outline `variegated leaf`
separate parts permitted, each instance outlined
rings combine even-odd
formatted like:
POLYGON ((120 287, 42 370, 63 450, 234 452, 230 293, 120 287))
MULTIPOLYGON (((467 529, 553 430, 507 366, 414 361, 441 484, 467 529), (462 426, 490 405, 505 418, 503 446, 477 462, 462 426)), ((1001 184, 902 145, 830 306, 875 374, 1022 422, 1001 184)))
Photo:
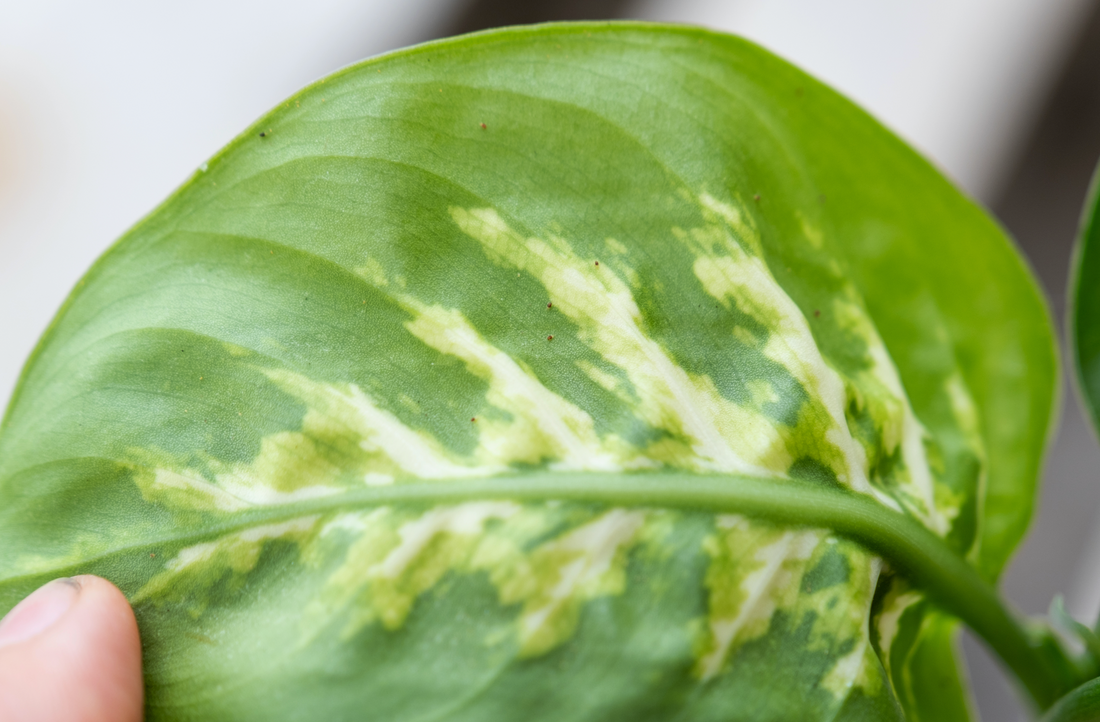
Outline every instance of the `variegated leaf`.
POLYGON ((914 516, 993 579, 1025 528, 1054 386, 1053 334, 1032 280, 996 225, 902 143, 833 92, 748 42, 699 30, 631 24, 585 24, 506 30, 421 46, 349 67, 291 98, 226 148, 112 249, 80 283, 29 362, 0 433, 0 593, 5 609, 45 578, 78 571, 104 574, 128 592, 143 628, 151 719, 564 720, 966 719, 968 712, 951 649, 954 625, 878 558, 828 531, 683 510, 562 502, 364 503, 363 489, 501 477, 602 478, 682 472, 799 479, 846 488, 914 516))

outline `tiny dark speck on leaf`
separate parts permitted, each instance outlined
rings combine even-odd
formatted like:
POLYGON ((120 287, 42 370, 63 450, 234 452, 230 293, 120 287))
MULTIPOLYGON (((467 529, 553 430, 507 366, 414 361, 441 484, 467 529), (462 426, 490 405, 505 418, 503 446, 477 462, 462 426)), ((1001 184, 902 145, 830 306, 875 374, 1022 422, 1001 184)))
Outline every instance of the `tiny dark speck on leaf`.
POLYGON ((599 266, 599 261, 595 261, 595 266, 599 266))
POLYGON ((816 309, 814 311, 814 317, 820 317, 820 310, 816 309))
POLYGON ((476 417, 473 417, 469 420, 472 422, 476 422, 476 417))
POLYGON ((217 646, 217 644, 214 640, 209 637, 200 634, 186 633, 186 636, 191 638, 197 641, 213 646, 217 646))
POLYGON ((757 202, 759 202, 761 198, 760 194, 756 194, 753 196, 753 200, 757 202))
POLYGON ((548 341, 552 341, 554 337, 552 336, 554 335, 548 335, 547 338, 548 341))
POLYGON ((487 125, 485 123, 481 123, 480 126, 483 129, 487 129, 487 125))
POLYGON ((260 132, 259 135, 261 137, 266 137, 266 132, 260 132))
POLYGON ((150 558, 155 558, 155 553, 151 553, 149 554, 150 558))
POLYGON ((553 306, 552 302, 548 302, 547 304, 547 308, 551 310, 553 306))

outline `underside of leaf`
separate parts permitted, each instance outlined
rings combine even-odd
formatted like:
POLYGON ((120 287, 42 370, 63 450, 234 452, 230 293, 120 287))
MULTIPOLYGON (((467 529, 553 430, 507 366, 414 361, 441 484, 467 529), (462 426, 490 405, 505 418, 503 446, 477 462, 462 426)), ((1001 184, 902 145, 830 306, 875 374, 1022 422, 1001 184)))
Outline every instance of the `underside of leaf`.
POLYGON ((496 32, 410 49, 351 67, 303 91, 247 131, 117 244, 78 286, 29 363, 0 433, 0 577, 8 606, 40 580, 73 570, 104 574, 127 591, 143 625, 151 719, 566 720, 965 719, 968 713, 951 650, 953 624, 870 552, 827 531, 727 515, 558 501, 478 500, 430 507, 340 505, 363 488, 527 474, 655 475, 673 471, 804 480, 867 495, 918 520, 993 578, 1025 528, 1055 378, 1050 328, 1032 280, 996 226, 899 141, 831 91, 747 42, 698 30, 638 25, 573 25, 496 32))

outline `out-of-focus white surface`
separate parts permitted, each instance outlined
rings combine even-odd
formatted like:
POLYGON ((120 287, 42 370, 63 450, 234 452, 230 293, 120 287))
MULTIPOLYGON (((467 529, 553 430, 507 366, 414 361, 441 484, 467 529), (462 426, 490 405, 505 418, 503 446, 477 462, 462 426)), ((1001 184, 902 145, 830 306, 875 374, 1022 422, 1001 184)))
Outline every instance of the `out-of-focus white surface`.
POLYGON ((776 53, 842 91, 922 151, 971 194, 985 201, 995 196, 1003 173, 1010 167, 1020 136, 1028 128, 1051 73, 1057 70, 1070 46, 1066 41, 1089 7, 1089 0, 915 0, 905 2, 871 0, 638 0, 630 10, 633 17, 697 24, 742 35, 776 53))
POLYGON ((0 411, 6 405, 21 366, 71 287, 112 241, 169 195, 194 169, 263 113, 309 82, 357 59, 432 37, 449 17, 450 0, 404 0, 400 3, 377 0, 312 0, 308 3, 205 0, 176 3, 106 0, 90 3, 73 0, 0 0, 0 411))

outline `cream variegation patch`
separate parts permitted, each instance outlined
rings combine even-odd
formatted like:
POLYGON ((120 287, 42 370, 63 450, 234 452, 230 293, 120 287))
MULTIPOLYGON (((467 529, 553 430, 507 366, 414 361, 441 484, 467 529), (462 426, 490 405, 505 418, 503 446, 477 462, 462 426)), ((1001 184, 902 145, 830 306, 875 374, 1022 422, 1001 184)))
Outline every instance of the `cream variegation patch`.
POLYGON ((352 536, 341 564, 330 574, 324 587, 306 614, 310 627, 326 624, 336 612, 348 615, 342 633, 347 638, 375 620, 391 630, 403 624, 417 598, 436 585, 449 570, 467 568, 472 554, 482 540, 485 523, 491 519, 508 520, 523 510, 519 505, 505 502, 472 502, 453 506, 438 507, 412 517, 387 508, 360 513, 354 521, 346 517, 335 519, 323 528, 322 535, 350 531, 352 536))
MULTIPOLYGON (((826 602, 844 606, 839 613, 834 606, 830 621, 842 619, 847 623, 836 627, 846 629, 854 638, 851 652, 839 658, 822 680, 821 685, 839 697, 847 696, 855 688, 862 688, 871 695, 876 692, 881 677, 871 672, 879 663, 870 638, 870 626, 868 622, 871 606, 883 566, 881 560, 861 552, 860 555, 870 558, 865 572, 859 569, 853 570, 854 578, 826 602)), ((830 539, 829 543, 836 543, 836 539, 830 539)))
POLYGON ((327 624, 336 615, 346 615, 342 633, 346 639, 375 621, 392 630, 403 624, 418 597, 438 584, 446 572, 485 572, 496 589, 502 606, 521 605, 513 633, 522 656, 540 655, 568 640, 574 632, 582 603, 598 596, 623 593, 626 585, 625 569, 628 552, 641 540, 646 517, 644 512, 613 509, 531 547, 530 540, 543 535, 552 521, 536 508, 501 502, 475 502, 454 506, 438 507, 413 518, 389 508, 338 517, 322 526, 319 537, 352 535, 344 560, 330 575, 324 588, 305 613, 308 630, 327 624), (502 522, 490 531, 484 526, 490 519, 502 522))
POLYGON ((228 578, 229 587, 241 584, 245 575, 254 569, 266 543, 278 539, 303 545, 314 532, 320 517, 316 514, 282 522, 255 526, 181 549, 165 563, 163 569, 148 580, 130 599, 133 604, 149 601, 157 603, 186 601, 190 615, 197 616, 205 609, 208 589, 228 578))
POLYGON ((755 237, 754 231, 737 218, 740 237, 736 237, 724 226, 716 224, 676 233, 696 256, 693 266, 696 277, 709 295, 722 302, 732 303, 742 312, 760 322, 768 331, 768 338, 763 348, 764 355, 787 369, 809 394, 811 407, 819 410, 807 422, 818 426, 817 435, 835 446, 836 452, 829 461, 840 483, 862 492, 873 492, 866 478, 866 458, 848 432, 844 412, 845 396, 843 382, 822 356, 803 313, 773 277, 762 257, 749 253, 741 244, 758 245, 745 239, 755 237))
POLYGON ((488 381, 489 387, 485 402, 508 414, 482 418, 477 428, 479 440, 475 456, 487 467, 519 463, 535 464, 549 461, 551 469, 566 471, 615 471, 647 465, 637 452, 615 437, 598 437, 593 419, 578 407, 546 388, 529 369, 486 341, 458 310, 426 305, 411 297, 403 297, 403 303, 415 317, 406 326, 412 334, 437 351, 462 359, 471 374, 488 381))
POLYGON ((705 582, 709 591, 710 613, 708 617, 709 638, 696 664, 696 674, 703 679, 712 678, 720 672, 732 650, 739 644, 764 634, 777 606, 789 603, 792 592, 796 594, 801 576, 801 568, 821 539, 819 531, 791 531, 754 523, 744 517, 729 515, 717 518, 717 535, 708 540, 706 550, 719 564, 712 563, 705 582))
POLYGON ((959 511, 957 506, 943 507, 943 495, 938 496, 925 448, 927 433, 914 413, 896 367, 883 341, 869 316, 856 297, 854 291, 850 291, 847 298, 837 298, 834 303, 834 313, 840 326, 856 336, 865 344, 869 367, 852 381, 860 389, 864 402, 870 404, 871 414, 880 433, 881 452, 888 456, 899 450, 903 462, 895 473, 898 492, 905 507, 919 518, 925 526, 942 536, 946 535, 959 511))
POLYGON ((644 331, 641 313, 628 285, 612 269, 576 255, 564 239, 525 238, 510 228, 494 209, 450 209, 458 228, 481 244, 492 261, 531 274, 543 284, 555 307, 578 327, 577 337, 610 365, 621 370, 632 385, 637 398, 630 405, 632 412, 651 426, 669 432, 673 438, 687 438, 688 448, 678 452, 666 442, 645 451, 645 456, 674 466, 705 471, 769 475, 783 474, 793 461, 774 422, 756 411, 723 398, 709 377, 689 373, 676 363, 666 349, 644 331))
POLYGON ((626 552, 646 521, 643 512, 613 509, 594 520, 540 546, 531 553, 527 563, 515 569, 514 574, 522 578, 506 580, 501 586, 502 602, 506 604, 523 603, 523 611, 520 617, 520 648, 523 655, 532 656, 544 653, 571 637, 576 627, 581 603, 596 596, 624 593, 626 583, 624 567, 626 552))

